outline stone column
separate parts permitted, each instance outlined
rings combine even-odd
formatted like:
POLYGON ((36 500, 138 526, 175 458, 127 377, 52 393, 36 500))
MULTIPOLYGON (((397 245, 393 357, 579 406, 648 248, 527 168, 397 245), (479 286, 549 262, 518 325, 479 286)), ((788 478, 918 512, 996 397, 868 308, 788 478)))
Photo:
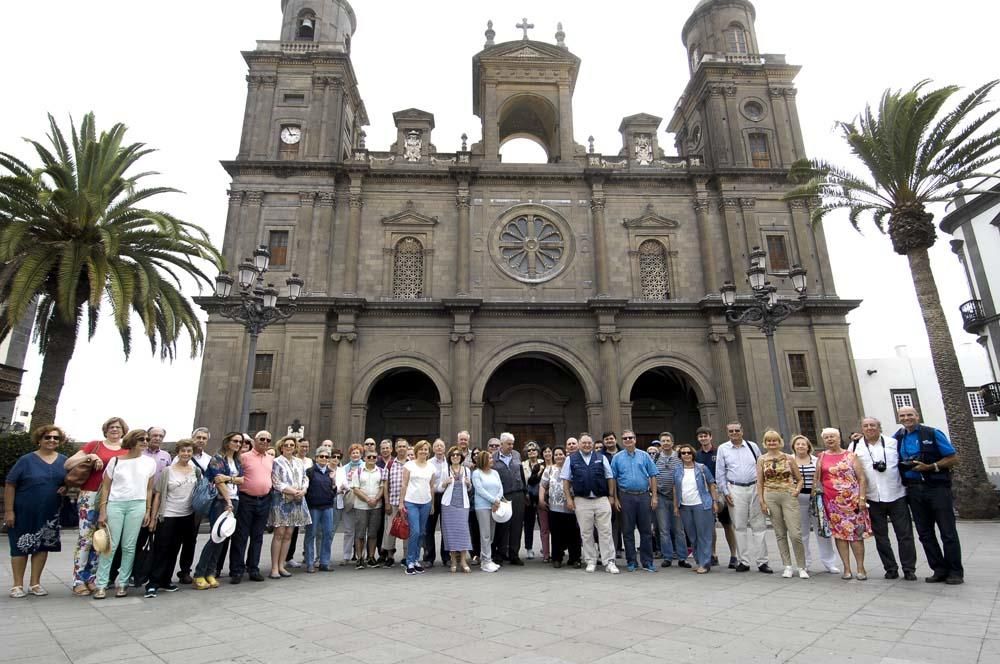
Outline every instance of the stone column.
MULTIPOLYGON (((822 221, 807 224, 815 246, 817 261, 819 265, 819 271, 821 276, 823 293, 828 296, 836 296, 835 285, 829 253, 827 246, 824 229, 822 221)), ((819 201, 809 203, 809 208, 820 204, 819 201)), ((807 218, 809 217, 808 208, 807 209, 807 218)))
POLYGON ((342 325, 338 324, 338 332, 331 335, 331 339, 337 344, 337 357, 335 371, 333 409, 333 420, 332 435, 334 440, 342 444, 350 442, 351 424, 351 405, 353 382, 354 346, 357 336, 352 322, 348 327, 353 331, 347 332, 340 331, 342 325))
POLYGON ((288 267, 295 272, 299 272, 305 275, 307 288, 311 288, 312 274, 308 271, 311 248, 316 240, 314 236, 315 230, 313 221, 315 209, 316 192, 299 192, 300 199, 296 227, 296 243, 294 259, 294 265, 290 262, 288 267))
POLYGON ((361 221, 363 202, 361 182, 360 177, 351 182, 349 203, 350 207, 349 220, 346 242, 346 250, 344 260, 344 275, 343 290, 345 294, 353 295, 357 293, 360 245, 361 221))
POLYGON ((470 294, 470 255, 471 251, 470 240, 470 200, 468 184, 468 180, 461 180, 459 184, 456 202, 458 214, 457 251, 456 295, 463 296, 470 294))
POLYGON ((258 101, 258 92, 261 77, 253 75, 248 75, 246 79, 248 86, 244 120, 241 137, 241 141, 237 159, 245 159, 249 158, 251 151, 251 147, 254 131, 254 126, 253 121, 257 116, 256 112, 258 101))
POLYGON ((227 270, 232 274, 237 268, 241 257, 237 257, 237 243, 241 233, 240 224, 241 209, 245 193, 241 191, 228 191, 229 203, 223 245, 223 254, 227 270))
POLYGON ((235 241, 239 249, 235 258, 237 263, 244 258, 252 256, 253 250, 257 247, 258 237, 260 242, 266 243, 268 239, 261 236, 261 223, 262 201, 265 193, 261 191, 248 191, 246 195, 246 214, 245 223, 241 225, 241 232, 235 241))
POLYGON ((606 297, 610 294, 609 287, 609 274, 607 242, 605 224, 605 200, 601 182, 593 182, 592 189, 591 209, 592 213, 592 229, 595 264, 595 288, 597 297, 606 297))
POLYGON ((329 100, 328 89, 331 77, 326 76, 314 75, 312 79, 312 89, 313 95, 310 101, 309 141, 304 150, 304 157, 322 158, 326 150, 329 100))
POLYGON ((756 198, 740 198, 739 202, 744 231, 744 235, 746 243, 744 247, 762 246, 763 242, 755 214, 756 198))
POLYGON ((713 369, 720 413, 724 424, 737 420, 738 416, 736 405, 735 388, 729 351, 729 344, 735 340, 735 335, 724 329, 711 331, 708 336, 711 347, 709 350, 712 358, 713 369))
POLYGON ((714 241, 709 224, 708 209, 709 205, 707 199, 701 197, 697 197, 692 200, 692 204, 695 211, 699 242, 700 253, 702 262, 703 282, 706 295, 718 293, 719 285, 718 274, 720 267, 715 256, 714 241))
POLYGON ((274 107, 274 99, 278 77, 271 75, 259 76, 259 85, 255 116, 256 122, 253 143, 251 147, 251 157, 260 159, 276 158, 272 153, 272 143, 274 143, 277 132, 271 127, 274 107))
POLYGON ((453 385, 453 423, 455 430, 451 435, 461 430, 472 431, 470 394, 471 386, 471 351, 474 340, 474 334, 468 333, 452 333, 450 337, 452 343, 453 353, 452 379, 453 385))
POLYGON ((796 160, 795 148, 791 139, 793 133, 790 129, 784 95, 785 87, 773 86, 768 89, 774 118, 774 125, 776 130, 774 134, 775 146, 775 153, 772 165, 776 167, 789 165, 796 160), (789 129, 788 134, 783 130, 789 129))
POLYGON ((737 87, 731 84, 722 85, 725 98, 725 109, 730 137, 732 163, 736 166, 749 167, 749 156, 744 148, 742 136, 739 126, 740 115, 736 100, 737 87))
MULTIPOLYGON (((599 346, 603 383, 602 390, 604 394, 604 423, 608 430, 613 431, 620 435, 622 424, 619 390, 619 382, 618 345, 621 340, 621 335, 617 333, 607 333, 601 332, 596 335, 599 346)), ((594 432, 597 437, 601 432, 594 432)))
MULTIPOLYGON (((332 290, 332 275, 331 270, 321 268, 319 254, 321 246, 333 247, 333 213, 335 202, 335 194, 331 192, 320 192, 314 211, 307 272, 308 278, 315 286, 309 290, 315 293, 330 294, 332 290), (324 236, 327 232, 330 236, 324 236)), ((327 260, 332 264, 332 252, 327 254, 327 260)))
POLYGON ((749 293, 749 286, 740 279, 733 277, 737 274, 741 274, 746 268, 748 257, 748 249, 745 235, 740 227, 739 200, 734 198, 724 198, 719 200, 719 208, 723 224, 726 230, 725 234, 727 249, 727 255, 726 262, 729 279, 734 282, 740 292, 749 293))

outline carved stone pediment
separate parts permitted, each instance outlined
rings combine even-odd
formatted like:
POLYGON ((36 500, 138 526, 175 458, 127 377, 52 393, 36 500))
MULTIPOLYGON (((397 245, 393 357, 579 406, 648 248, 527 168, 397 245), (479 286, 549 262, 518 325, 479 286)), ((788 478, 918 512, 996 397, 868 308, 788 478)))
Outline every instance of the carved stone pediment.
POLYGON ((491 59, 498 58, 506 59, 543 58, 564 61, 578 62, 578 58, 564 49, 552 44, 530 41, 526 43, 522 40, 499 44, 480 53, 483 58, 487 57, 491 59))
POLYGON ((639 228, 664 228, 675 229, 681 225, 678 221, 664 217, 656 213, 652 205, 653 204, 649 204, 642 215, 633 219, 623 219, 623 226, 630 229, 639 228))
POLYGON ((414 207, 413 201, 407 201, 406 207, 401 212, 382 218, 381 223, 386 226, 434 226, 438 224, 438 218, 427 216, 416 211, 414 207))

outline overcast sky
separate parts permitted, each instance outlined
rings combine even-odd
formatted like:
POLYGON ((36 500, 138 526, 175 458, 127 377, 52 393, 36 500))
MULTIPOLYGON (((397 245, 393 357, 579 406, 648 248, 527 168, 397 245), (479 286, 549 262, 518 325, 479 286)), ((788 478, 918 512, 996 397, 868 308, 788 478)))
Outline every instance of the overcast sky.
MULTIPOLYGON (((0 150, 29 156, 20 136, 43 137, 49 111, 63 124, 93 109, 102 128, 119 121, 129 125, 129 138, 159 149, 144 166, 161 172, 160 183, 182 189, 186 194, 159 198, 158 206, 207 228, 221 246, 229 179, 218 162, 237 153, 246 94, 246 66, 239 51, 254 49, 255 40, 278 40, 281 23, 280 0, 174 0, 167 2, 48 0, 41 11, 39 3, 6 1, 0 11, 0 83, 5 102, 0 108, 0 150)), ((697 1, 621 0, 611 3, 534 0, 530 2, 435 0, 419 12, 411 0, 354 0, 358 24, 351 55, 372 125, 367 128, 369 150, 385 150, 395 138, 392 112, 414 106, 435 114, 434 142, 442 152, 457 150, 463 131, 474 141, 480 137, 480 121, 472 114, 471 59, 482 47, 487 19, 494 20, 497 43, 521 37, 515 26, 525 14, 536 27, 531 38, 554 43, 556 22, 563 22, 569 49, 583 60, 573 103, 576 140, 582 144, 593 134, 598 152, 617 153, 622 144, 617 128, 623 116, 646 111, 668 119, 689 75, 679 32, 697 1)), ((987 3, 972 1, 841 0, 836 3, 758 0, 756 29, 762 52, 787 54, 788 62, 804 67, 797 80, 799 113, 809 155, 851 164, 833 123, 850 119, 887 87, 908 87, 922 78, 973 87, 997 75, 993 21, 982 13, 987 3)), ((100 421, 115 413, 134 426, 165 425, 172 440, 192 429, 200 360, 182 359, 162 365, 137 338, 127 364, 112 325, 106 320, 92 343, 81 342, 69 369, 57 420, 78 440, 98 437, 100 421)), ((871 226, 859 237, 841 215, 826 222, 828 240, 839 295, 865 301, 850 317, 855 357, 889 356, 897 344, 908 344, 915 353, 926 353, 926 337, 905 262, 871 226)), ((962 331, 956 307, 970 296, 945 236, 932 250, 933 265, 958 344, 974 340, 962 331)), ((41 360, 36 351, 29 352, 21 409, 30 410, 41 360)), ((672 137, 661 134, 660 144, 670 151, 672 137)))

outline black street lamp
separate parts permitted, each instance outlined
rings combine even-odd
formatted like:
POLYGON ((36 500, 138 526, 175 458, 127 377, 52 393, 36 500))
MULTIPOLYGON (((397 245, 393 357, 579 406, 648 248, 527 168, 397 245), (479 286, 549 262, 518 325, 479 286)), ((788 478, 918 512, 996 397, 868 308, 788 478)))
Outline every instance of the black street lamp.
POLYGON ((779 431, 787 445, 789 440, 789 434, 782 386, 774 340, 774 333, 779 324, 793 314, 803 309, 805 305, 807 285, 807 271, 799 265, 793 265, 788 275, 798 296, 797 301, 779 299, 776 287, 767 281, 766 252, 755 246, 750 255, 750 266, 746 273, 752 292, 752 300, 738 303, 735 284, 727 281, 720 289, 728 323, 735 325, 751 325, 756 327, 766 336, 776 404, 779 431))
MULTIPOLYGON (((302 292, 304 280, 294 273, 286 281, 289 302, 285 308, 277 306, 279 291, 272 283, 265 286, 264 275, 268 270, 270 262, 270 251, 263 245, 254 250, 253 260, 246 258, 238 267, 237 278, 240 302, 220 307, 219 315, 240 323, 246 328, 250 338, 247 355, 247 364, 239 428, 245 432, 248 428, 257 342, 260 333, 271 324, 291 317, 297 305, 296 301, 302 292)), ((215 280, 215 295, 222 300, 229 300, 235 282, 228 272, 221 272, 215 280)))

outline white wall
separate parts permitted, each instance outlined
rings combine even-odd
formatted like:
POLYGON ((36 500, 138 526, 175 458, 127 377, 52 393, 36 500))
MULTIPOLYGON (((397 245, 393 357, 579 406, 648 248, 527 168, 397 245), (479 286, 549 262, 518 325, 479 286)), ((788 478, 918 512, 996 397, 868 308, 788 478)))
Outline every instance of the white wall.
MULTIPOLYGON (((879 418, 886 433, 893 433, 899 428, 889 391, 899 389, 916 389, 923 421, 948 434, 941 394, 930 356, 910 355, 906 346, 899 346, 895 357, 873 358, 855 358, 865 415, 879 418)), ((975 343, 961 343, 956 348, 966 387, 976 387, 993 381, 989 366, 989 360, 984 349, 975 343)), ((1000 420, 977 420, 975 425, 984 462, 995 483, 1000 483, 1000 420)))

